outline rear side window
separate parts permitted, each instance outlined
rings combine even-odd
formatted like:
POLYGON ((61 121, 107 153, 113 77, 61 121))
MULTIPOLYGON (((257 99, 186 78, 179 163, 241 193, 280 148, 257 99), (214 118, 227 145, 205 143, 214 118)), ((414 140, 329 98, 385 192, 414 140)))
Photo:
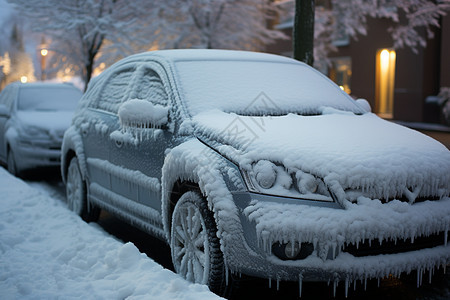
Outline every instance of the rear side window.
POLYGON ((138 77, 137 83, 133 89, 133 94, 131 98, 133 98, 150 101, 150 102, 164 106, 168 105, 168 96, 165 89, 160 77, 154 70, 147 68, 141 68, 137 73, 138 77))
POLYGON ((128 68, 116 73, 109 77, 107 83, 103 87, 97 102, 96 107, 100 109, 115 113, 117 113, 121 103, 126 100, 129 92, 128 87, 132 78, 134 68, 128 68))

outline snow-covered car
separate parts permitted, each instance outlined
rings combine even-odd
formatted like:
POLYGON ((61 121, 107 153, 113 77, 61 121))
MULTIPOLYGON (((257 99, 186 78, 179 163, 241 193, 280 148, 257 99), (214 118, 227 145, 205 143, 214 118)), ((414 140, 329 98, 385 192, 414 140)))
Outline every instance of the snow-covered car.
POLYGON ((13 174, 18 174, 24 170, 39 167, 60 166, 61 147, 64 131, 70 126, 74 111, 82 95, 81 91, 72 85, 60 83, 31 83, 23 84, 18 82, 7 85, 0 95, 0 162, 6 163, 9 171, 13 174))
POLYGON ((174 269, 190 281, 206 284, 217 293, 229 283, 232 274, 244 274, 280 281, 327 280, 334 282, 344 281, 346 288, 352 282, 418 270, 420 282, 425 271, 430 272, 450 262, 450 246, 446 243, 450 223, 450 152, 440 143, 417 132, 384 120, 367 111, 367 102, 355 101, 322 74, 304 64, 288 58, 268 54, 219 50, 164 50, 133 55, 118 62, 93 80, 81 101, 71 126, 64 135, 61 169, 66 185, 68 206, 87 221, 98 219, 99 209, 109 210, 170 244, 174 269))

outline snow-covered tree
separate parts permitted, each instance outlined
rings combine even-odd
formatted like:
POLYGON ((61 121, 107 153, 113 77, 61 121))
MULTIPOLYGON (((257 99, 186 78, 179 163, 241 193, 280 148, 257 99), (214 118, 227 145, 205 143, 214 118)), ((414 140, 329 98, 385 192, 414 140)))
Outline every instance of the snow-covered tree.
MULTIPOLYGON (((439 27, 439 18, 450 11, 450 0, 345 0, 316 0, 314 44, 314 56, 316 62, 323 62, 327 57, 329 52, 336 49, 331 42, 343 35, 347 35, 351 38, 356 38, 360 35, 367 35, 367 22, 368 18, 385 18, 391 20, 394 25, 388 30, 393 40, 393 48, 400 48, 407 47, 416 52, 419 47, 426 47, 426 38, 433 38, 432 26, 439 27), (427 35, 421 34, 423 30, 427 35)), ((281 5, 287 13, 287 18, 294 18, 295 9, 293 5, 295 1, 282 1, 281 5)))
POLYGON ((262 50, 264 46, 278 38, 286 38, 280 31, 271 29, 269 24, 274 16, 276 8, 272 1, 256 0, 167 0, 162 3, 160 9, 160 15, 165 24, 161 29, 165 36, 164 47, 171 48, 215 48, 249 50, 262 50))
POLYGON ((32 30, 44 33, 52 38, 53 43, 49 46, 52 57, 61 63, 60 67, 65 68, 69 66, 79 66, 78 71, 86 84, 89 82, 98 56, 101 50, 104 58, 117 59, 136 51, 136 47, 150 43, 154 29, 151 22, 146 23, 145 20, 154 20, 150 14, 155 1, 137 0, 132 1, 122 0, 49 0, 45 1, 35 0, 7 0, 32 22, 32 30))

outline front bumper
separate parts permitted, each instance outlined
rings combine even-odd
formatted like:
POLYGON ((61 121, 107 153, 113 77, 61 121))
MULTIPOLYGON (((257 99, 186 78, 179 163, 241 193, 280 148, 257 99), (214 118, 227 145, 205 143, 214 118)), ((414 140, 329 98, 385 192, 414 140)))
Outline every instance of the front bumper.
POLYGON ((450 247, 447 243, 447 233, 450 227, 450 198, 445 198, 438 201, 428 201, 412 205, 395 201, 391 204, 382 204, 375 200, 361 199, 360 203, 343 210, 339 205, 311 202, 307 203, 292 199, 248 193, 234 193, 233 197, 238 208, 240 221, 243 229, 233 246, 223 248, 227 266, 231 271, 258 277, 287 281, 307 280, 312 281, 350 281, 384 277, 391 274, 396 276, 416 270, 431 270, 450 263, 450 247), (292 260, 283 260, 272 253, 272 248, 275 243, 308 243, 314 245, 314 251, 307 258, 292 260), (442 241, 429 248, 425 247, 405 248, 405 244, 417 241, 424 237, 434 235, 442 236, 442 241), (360 246, 372 244, 375 249, 381 243, 388 247, 401 248, 377 253, 373 251, 369 254, 356 255, 355 250, 360 246), (353 255, 345 250, 350 244, 353 255))
POLYGON ((22 170, 37 167, 51 167, 60 165, 61 149, 61 145, 62 141, 53 141, 43 139, 45 140, 18 140, 13 149, 15 157, 16 166, 18 170, 22 170))

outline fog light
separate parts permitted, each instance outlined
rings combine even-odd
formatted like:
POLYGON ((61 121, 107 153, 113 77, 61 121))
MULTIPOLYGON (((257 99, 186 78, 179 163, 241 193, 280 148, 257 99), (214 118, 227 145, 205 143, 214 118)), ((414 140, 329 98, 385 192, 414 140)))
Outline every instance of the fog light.
POLYGON ((272 245, 272 253, 277 257, 282 260, 298 260, 306 258, 314 252, 314 247, 312 243, 301 243, 301 246, 298 242, 283 244, 277 242, 272 245))
POLYGON ((297 257, 298 253, 299 255, 300 249, 299 245, 297 242, 291 243, 293 242, 290 242, 286 244, 285 249, 285 254, 288 259, 292 259, 296 257, 297 257))

